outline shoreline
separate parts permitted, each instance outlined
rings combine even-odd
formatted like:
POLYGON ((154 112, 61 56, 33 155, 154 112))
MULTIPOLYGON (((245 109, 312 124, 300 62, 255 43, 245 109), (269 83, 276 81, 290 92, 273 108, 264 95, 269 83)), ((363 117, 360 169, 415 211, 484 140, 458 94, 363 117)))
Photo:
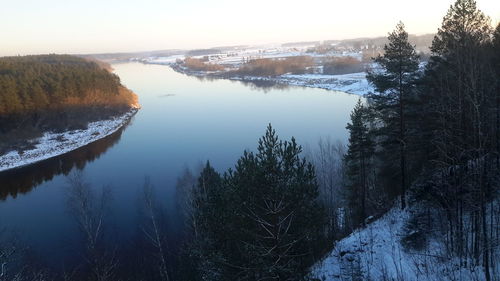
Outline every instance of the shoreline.
POLYGON ((194 71, 175 63, 162 63, 151 61, 140 61, 141 63, 167 66, 179 73, 200 78, 215 79, 223 79, 232 81, 253 82, 268 82, 280 85, 295 86, 309 88, 316 88, 331 91, 338 91, 356 95, 363 96, 374 90, 367 80, 365 72, 361 72, 345 74, 332 75, 326 74, 285 74, 273 77, 269 76, 250 76, 230 75, 226 72, 218 72, 194 71))
POLYGON ((10 151, 0 156, 0 173, 9 170, 29 165, 58 156, 59 156, 82 147, 113 134, 129 122, 132 118, 139 110, 139 106, 134 106, 123 115, 107 119, 89 123, 87 129, 83 130, 73 130, 60 133, 45 132, 43 136, 32 141, 36 142, 35 148, 24 151, 21 154, 17 151, 10 151))

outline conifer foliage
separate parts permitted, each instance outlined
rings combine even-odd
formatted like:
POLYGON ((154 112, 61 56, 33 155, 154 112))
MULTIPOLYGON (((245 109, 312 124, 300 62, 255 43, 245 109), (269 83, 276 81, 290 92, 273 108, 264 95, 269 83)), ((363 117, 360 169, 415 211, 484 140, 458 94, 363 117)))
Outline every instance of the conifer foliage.
POLYGON ((324 209, 317 203, 318 189, 313 166, 300 158, 301 148, 293 138, 289 141, 280 141, 270 125, 265 134, 259 141, 257 153, 246 152, 238 161, 234 169, 221 176, 207 163, 199 178, 199 182, 194 191, 194 205, 195 213, 192 223, 192 231, 197 238, 193 239, 189 253, 195 262, 196 274, 190 277, 197 280, 295 280, 300 278, 313 260, 313 253, 317 253, 325 240, 324 226, 326 222, 324 209))
POLYGON ((373 135, 370 130, 369 125, 371 116, 370 115, 369 108, 364 105, 360 98, 351 113, 351 122, 346 125, 349 132, 349 139, 348 150, 344 160, 345 164, 346 181, 345 181, 347 192, 348 205, 350 212, 350 224, 356 226, 363 222, 367 215, 368 202, 368 192, 370 188, 370 183, 373 179, 372 178, 374 147, 373 135))
POLYGON ((376 93, 370 96, 382 122, 379 132, 383 139, 381 143, 385 159, 384 161, 387 165, 385 169, 391 171, 386 173, 394 175, 392 179, 395 182, 399 181, 400 190, 397 193, 401 194, 401 206, 404 210, 406 203, 405 194, 408 186, 407 163, 407 145, 408 141, 407 114, 407 106, 414 92, 418 76, 419 59, 414 47, 408 42, 408 33, 405 31, 403 23, 399 22, 395 30, 388 35, 389 44, 384 47, 385 54, 383 56, 379 55, 374 61, 380 69, 368 73, 367 78, 375 87, 376 93))
POLYGON ((39 56, 11 57, 0 58, 0 117, 16 114, 29 114, 39 111, 60 109, 64 106, 91 105, 129 105, 135 101, 134 95, 121 86, 119 78, 95 62, 68 55, 41 55, 39 56))

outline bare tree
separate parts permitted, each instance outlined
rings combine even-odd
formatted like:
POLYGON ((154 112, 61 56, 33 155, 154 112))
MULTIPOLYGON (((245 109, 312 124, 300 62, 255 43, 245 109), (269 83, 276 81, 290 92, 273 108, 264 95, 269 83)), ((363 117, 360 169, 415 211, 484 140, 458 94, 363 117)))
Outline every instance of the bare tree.
POLYGON ((103 187, 101 193, 97 196, 91 186, 85 181, 82 172, 77 172, 68 177, 67 201, 68 207, 76 222, 83 237, 85 250, 84 257, 89 273, 89 279, 98 281, 115 280, 115 276, 118 265, 118 260, 116 254, 116 250, 109 250, 104 239, 107 221, 108 205, 111 198, 111 191, 109 187, 103 187))
POLYGON ((192 194, 194 186, 197 184, 197 175, 199 175, 203 167, 203 166, 200 162, 194 170, 187 167, 182 171, 181 175, 177 178, 176 187, 176 203, 180 214, 186 225, 190 225, 192 221, 193 211, 193 198, 192 194))
MULTIPOLYGON (((0 281, 8 280, 9 276, 8 270, 11 263, 13 263, 14 257, 18 251, 16 244, 11 241, 8 243, 3 243, 3 241, 0 241, 0 281)), ((5 232, 4 230, 0 230, 0 237, 1 239, 5 232)))
POLYGON ((49 272, 44 268, 39 266, 31 260, 27 260, 26 255, 29 247, 24 246, 17 238, 17 233, 12 232, 5 230, 0 230, 0 281, 48 281, 52 280, 49 276, 49 272))
POLYGON ((341 210, 344 204, 341 202, 344 174, 343 158, 346 152, 346 146, 339 140, 334 140, 331 138, 320 138, 316 147, 307 149, 305 153, 307 159, 313 163, 316 171, 316 176, 319 186, 320 199, 323 203, 327 210, 329 218, 329 227, 331 231, 338 229, 343 227, 343 220, 341 210))
POLYGON ((154 188, 147 176, 143 186, 144 210, 146 219, 141 228, 146 240, 154 248, 154 259, 159 276, 160 276, 160 280, 170 281, 170 276, 168 266, 167 247, 168 245, 164 228, 160 219, 161 215, 161 210, 155 199, 154 192, 154 188))

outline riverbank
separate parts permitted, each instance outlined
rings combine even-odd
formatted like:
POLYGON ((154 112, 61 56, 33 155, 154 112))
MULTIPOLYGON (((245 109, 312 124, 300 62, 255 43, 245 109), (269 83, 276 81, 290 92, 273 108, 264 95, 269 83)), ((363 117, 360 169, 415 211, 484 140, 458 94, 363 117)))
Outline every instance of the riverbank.
POLYGON ((295 86, 324 89, 334 91, 339 91, 362 96, 374 91, 373 86, 367 81, 365 72, 351 73, 338 75, 316 74, 287 74, 276 76, 269 76, 265 77, 255 76, 247 76, 233 75, 227 72, 194 71, 175 63, 166 63, 150 61, 143 61, 143 63, 150 64, 157 64, 170 66, 174 70, 180 73, 201 78, 216 79, 226 79, 235 81, 252 82, 266 82, 281 85, 295 86))
POLYGON ((45 132, 43 136, 39 138, 31 140, 33 148, 21 152, 15 151, 8 152, 0 156, 0 172, 28 165, 67 153, 89 144, 112 134, 121 128, 130 121, 133 116, 138 112, 140 106, 134 106, 124 114, 114 118, 89 123, 87 129, 81 130, 73 130, 60 133, 45 132))
POLYGON ((368 82, 365 77, 367 73, 362 72, 358 73, 354 73, 339 75, 309 74, 289 74, 273 77, 257 77, 253 76, 233 77, 227 78, 231 80, 238 80, 251 82, 254 81, 268 81, 283 85, 307 87, 312 88, 317 88, 334 91, 339 91, 351 94, 361 95, 362 96, 371 92, 373 92, 373 87, 368 82))

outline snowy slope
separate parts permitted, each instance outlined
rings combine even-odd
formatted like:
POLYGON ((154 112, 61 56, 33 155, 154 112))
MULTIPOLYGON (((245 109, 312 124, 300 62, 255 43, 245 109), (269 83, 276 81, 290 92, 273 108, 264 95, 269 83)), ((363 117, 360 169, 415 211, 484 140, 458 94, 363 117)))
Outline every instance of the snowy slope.
POLYGON ((476 280, 484 280, 484 274, 481 266, 464 268, 459 266, 458 259, 448 256, 442 244, 435 239, 431 240, 426 250, 410 252, 405 251, 400 242, 404 232, 403 227, 409 216, 409 211, 402 211, 398 208, 394 208, 380 219, 370 224, 365 228, 357 231, 338 242, 328 256, 312 267, 312 277, 327 281, 340 280, 379 280, 430 281, 453 280, 461 281, 476 280))
POLYGON ((115 132, 128 122, 138 109, 134 108, 123 115, 110 119, 93 122, 88 124, 87 130, 75 130, 59 133, 46 132, 43 136, 32 141, 36 144, 34 149, 27 150, 20 154, 18 151, 12 151, 0 156, 0 172, 34 163, 60 155, 84 146, 97 140, 105 137, 115 132))

